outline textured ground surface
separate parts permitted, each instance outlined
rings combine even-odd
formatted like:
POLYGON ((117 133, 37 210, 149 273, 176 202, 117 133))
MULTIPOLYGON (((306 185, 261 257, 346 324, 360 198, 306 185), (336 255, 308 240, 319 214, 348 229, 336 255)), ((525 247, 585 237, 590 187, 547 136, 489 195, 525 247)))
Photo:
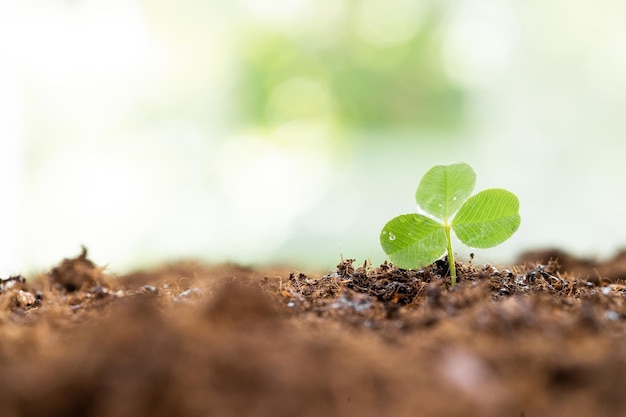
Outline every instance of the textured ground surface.
POLYGON ((114 278, 90 262, 86 254, 64 261, 42 277, 4 277, 0 283, 0 399, 4 416, 346 416, 373 417, 474 415, 479 416, 626 416, 626 252, 603 264, 569 257, 556 250, 526 254, 517 265, 507 268, 468 264, 458 265, 460 283, 452 290, 446 277, 447 265, 441 261, 420 272, 401 271, 387 264, 376 268, 345 260, 329 276, 309 275, 284 269, 253 270, 230 265, 207 266, 191 262, 114 278))

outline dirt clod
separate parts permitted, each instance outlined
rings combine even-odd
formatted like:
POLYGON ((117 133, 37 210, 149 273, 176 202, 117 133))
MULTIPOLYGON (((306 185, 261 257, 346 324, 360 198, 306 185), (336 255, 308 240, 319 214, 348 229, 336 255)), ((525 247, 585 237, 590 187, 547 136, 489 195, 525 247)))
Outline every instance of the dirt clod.
POLYGON ((71 259, 64 259, 61 264, 50 271, 50 280, 53 285, 61 288, 69 292, 73 292, 83 288, 96 285, 100 283, 105 279, 101 269, 97 268, 93 262, 88 259, 88 252, 86 247, 82 247, 81 255, 71 259))

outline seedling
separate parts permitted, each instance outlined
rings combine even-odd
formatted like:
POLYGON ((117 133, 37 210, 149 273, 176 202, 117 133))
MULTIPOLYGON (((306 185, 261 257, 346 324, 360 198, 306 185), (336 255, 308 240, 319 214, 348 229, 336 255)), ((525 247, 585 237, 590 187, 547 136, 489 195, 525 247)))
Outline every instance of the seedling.
POLYGON ((380 235, 380 244, 395 266, 405 269, 418 269, 426 266, 439 259, 447 250, 452 287, 456 284, 456 271, 451 239, 452 229, 460 241, 469 247, 480 248, 487 248, 495 246, 510 238, 520 225, 519 204, 518 198, 507 190, 495 188, 482 191, 472 196, 476 177, 475 173, 469 165, 464 163, 432 167, 423 177, 416 191, 415 199, 422 214, 417 213, 400 215, 389 221, 384 227, 380 235))

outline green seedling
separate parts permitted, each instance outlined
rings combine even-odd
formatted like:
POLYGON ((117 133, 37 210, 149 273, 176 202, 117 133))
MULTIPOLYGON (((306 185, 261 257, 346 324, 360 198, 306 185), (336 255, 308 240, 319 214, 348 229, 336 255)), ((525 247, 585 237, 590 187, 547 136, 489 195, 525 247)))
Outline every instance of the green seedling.
POLYGON ((395 217, 385 225, 380 235, 380 244, 395 266, 404 269, 419 269, 431 264, 442 256, 447 250, 452 287, 456 284, 456 271, 451 239, 452 229, 460 241, 469 247, 480 248, 487 248, 495 246, 510 238, 520 225, 519 204, 518 198, 508 190, 494 188, 485 190, 471 196, 475 185, 476 174, 471 167, 464 163, 432 167, 423 177, 416 191, 415 198, 418 206, 424 214, 406 214, 395 217))

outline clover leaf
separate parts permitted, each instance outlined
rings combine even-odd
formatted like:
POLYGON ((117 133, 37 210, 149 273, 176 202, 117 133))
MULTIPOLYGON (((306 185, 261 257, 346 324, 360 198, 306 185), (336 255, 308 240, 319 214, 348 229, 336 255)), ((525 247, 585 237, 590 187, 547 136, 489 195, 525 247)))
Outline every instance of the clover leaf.
POLYGON ((472 196, 476 177, 472 168, 464 162, 450 165, 441 165, 431 168, 423 177, 415 194, 416 203, 425 214, 406 214, 395 217, 385 225, 380 235, 381 246, 396 266, 405 269, 417 269, 429 265, 438 259, 447 251, 452 285, 456 285, 456 271, 451 240, 452 229, 460 241, 468 246, 478 248, 487 248, 495 246, 510 238, 520 225, 519 204, 518 198, 512 193, 506 190, 495 188, 482 191, 472 196))

